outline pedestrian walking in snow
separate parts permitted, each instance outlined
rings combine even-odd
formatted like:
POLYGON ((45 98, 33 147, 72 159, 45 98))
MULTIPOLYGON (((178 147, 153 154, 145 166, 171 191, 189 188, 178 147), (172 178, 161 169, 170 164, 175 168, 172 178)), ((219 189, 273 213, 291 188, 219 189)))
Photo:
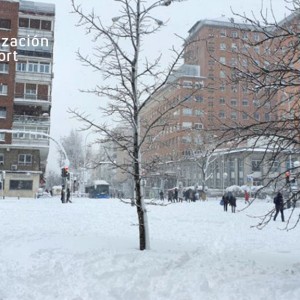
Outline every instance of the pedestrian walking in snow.
POLYGON ((66 199, 67 201, 65 202, 69 203, 67 202, 72 203, 71 199, 70 201, 70 190, 71 189, 67 188, 67 195, 66 199))
POLYGON ((284 207, 284 203, 282 194, 279 191, 276 196, 274 198, 275 210, 276 212, 273 220, 276 221, 277 216, 280 211, 281 214, 281 218, 283 223, 284 221, 284 215, 283 211, 284 207))
POLYGON ((228 200, 227 195, 224 194, 222 197, 223 204, 224 210, 225 211, 227 212, 228 205, 229 201, 228 200))
POLYGON ((227 193, 229 194, 228 197, 229 205, 230 203, 232 213, 235 213, 236 211, 236 198, 231 192, 227 193))
POLYGON ((178 202, 178 190, 179 189, 175 188, 174 195, 174 202, 178 202))
POLYGON ((65 196, 64 187, 62 187, 61 194, 61 202, 64 203, 65 203, 65 196))
POLYGON ((249 191, 245 191, 244 198, 245 196, 245 203, 248 204, 249 204, 249 200, 250 196, 248 192, 249 191))
POLYGON ((159 194, 160 196, 160 200, 164 201, 164 194, 162 190, 161 190, 159 194))

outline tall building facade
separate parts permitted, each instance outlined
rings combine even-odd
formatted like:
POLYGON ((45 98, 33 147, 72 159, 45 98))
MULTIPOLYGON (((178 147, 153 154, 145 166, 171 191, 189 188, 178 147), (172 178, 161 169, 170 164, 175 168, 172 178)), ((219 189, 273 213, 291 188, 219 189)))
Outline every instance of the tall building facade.
MULTIPOLYGON (((255 81, 247 83, 235 80, 237 71, 242 70, 246 73, 255 72, 255 66, 264 66, 267 71, 274 52, 274 44, 260 43, 264 34, 261 29, 246 23, 236 23, 234 19, 222 18, 198 21, 190 30, 184 55, 184 65, 189 66, 198 66, 200 71, 199 77, 204 84, 200 89, 195 84, 195 78, 187 77, 183 74, 178 80, 179 84, 175 91, 170 89, 161 96, 161 101, 154 99, 144 110, 145 119, 151 119, 152 114, 166 103, 169 98, 187 99, 182 105, 171 110, 173 121, 166 124, 161 132, 154 132, 155 142, 151 141, 144 151, 148 154, 142 157, 147 161, 156 156, 160 157, 160 164, 156 169, 148 173, 149 190, 172 188, 181 181, 185 186, 194 185, 200 182, 203 175, 197 163, 197 151, 203 151, 202 146, 205 142, 211 144, 221 142, 222 129, 237 126, 277 120, 279 116, 276 106, 278 98, 268 97, 255 89, 255 81), (212 135, 208 136, 209 131, 212 135)), ((214 157, 206 174, 209 178, 206 182, 212 187, 221 188, 227 185, 242 185, 248 181, 250 173, 256 185, 262 184, 266 173, 259 163, 264 154, 265 150, 261 149, 260 153, 251 150, 253 145, 246 144, 236 151, 225 150, 228 145, 224 144, 223 148, 213 154, 214 157)), ((283 164, 276 166, 277 174, 287 167, 283 164)), ((266 85, 269 83, 266 75, 266 85)))
POLYGON ((44 185, 44 175, 49 149, 50 120, 52 96, 53 64, 54 27, 55 15, 55 5, 30 1, 2 1, 0 3, 0 137, 0 171, 4 180, 3 193, 7 196, 17 196, 30 197, 34 196, 38 189, 44 185))

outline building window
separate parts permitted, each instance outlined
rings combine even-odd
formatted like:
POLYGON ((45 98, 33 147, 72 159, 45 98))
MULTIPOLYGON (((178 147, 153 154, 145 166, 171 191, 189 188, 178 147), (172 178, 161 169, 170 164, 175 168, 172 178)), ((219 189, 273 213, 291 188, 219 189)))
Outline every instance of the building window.
POLYGON ((50 64, 48 63, 40 63, 39 70, 40 73, 50 73, 50 64))
POLYGON ((43 20, 41 22, 41 29, 44 30, 51 31, 51 21, 43 20))
POLYGON ((220 73, 220 78, 226 78, 226 74, 225 71, 221 70, 220 73))
POLYGON ((201 123, 195 123, 194 126, 194 128, 200 130, 198 129, 203 129, 203 124, 201 123))
POLYGON ((8 94, 8 86, 4 84, 0 84, 0 95, 5 96, 9 95, 8 94))
POLYGON ((224 111, 220 111, 219 114, 219 118, 224 119, 225 117, 225 112, 224 111))
POLYGON ((40 25, 41 21, 37 19, 30 19, 30 28, 35 29, 40 29, 40 25))
POLYGON ((230 62, 231 66, 237 66, 237 58, 231 58, 230 62))
POLYGON ((220 91, 224 92, 226 89, 226 88, 225 84, 221 84, 220 87, 220 91))
POLYGON ((29 26, 29 19, 27 18, 19 18, 19 27, 24 28, 28 28, 29 26))
POLYGON ((243 32, 242 34, 242 38, 243 40, 247 40, 248 38, 248 33, 247 32, 243 32))
POLYGON ((4 163, 4 154, 2 153, 0 153, 0 164, 3 165, 4 163))
POLYGON ((235 38, 239 37, 238 36, 238 32, 237 31, 233 31, 232 33, 232 37, 235 38))
POLYGON ((0 119, 6 118, 6 116, 7 112, 6 107, 0 107, 0 119))
POLYGON ((230 104, 231 102, 231 106, 237 106, 237 100, 235 99, 231 99, 230 104))
POLYGON ((237 49, 237 44, 236 43, 232 43, 231 46, 231 50, 234 52, 236 52, 238 48, 237 49))
POLYGON ((193 82, 191 81, 183 81, 183 88, 192 88, 193 86, 193 82))
POLYGON ((254 112, 253 116, 255 120, 256 119, 258 122, 260 120, 260 116, 258 112, 254 112))
POLYGON ((23 164, 27 165, 28 164, 32 164, 32 155, 30 154, 19 154, 18 159, 18 164, 23 164))
POLYGON ((11 29, 11 20, 9 19, 1 19, 0 17, 0 29, 11 29))
POLYGON ((203 82, 203 81, 199 82, 195 82, 195 88, 198 89, 202 89, 204 85, 203 82))
POLYGON ((274 173, 275 172, 280 172, 280 165, 279 161, 272 161, 274 162, 270 163, 270 172, 274 173))
POLYGON ((226 30, 225 29, 221 29, 220 32, 220 37, 226 37, 226 30))
POLYGON ((197 109, 195 109, 194 114, 197 116, 202 116, 204 114, 203 110, 197 109))
POLYGON ((37 95, 37 88, 36 84, 26 84, 25 91, 25 97, 29 99, 36 99, 37 95))
POLYGON ((199 95, 196 95, 195 97, 195 101, 198 103, 203 103, 203 97, 199 95))
POLYGON ((9 190, 32 190, 33 186, 33 181, 31 180, 10 180, 9 190))
POLYGON ((243 94, 248 94, 249 90, 247 86, 243 85, 242 88, 243 94))
POLYGON ((252 172, 256 172, 261 170, 261 161, 259 160, 252 160, 252 172))
POLYGON ((248 53, 248 47, 249 46, 245 45, 241 47, 241 52, 244 53, 248 53))
POLYGON ((225 105, 225 97, 224 99, 223 97, 219 99, 219 103, 222 105, 225 105))
POLYGON ((10 50, 10 48, 9 43, 8 43, 4 41, 0 40, 0 51, 5 52, 9 52, 10 50))
POLYGON ((38 68, 39 70, 38 66, 39 66, 38 62, 30 61, 28 63, 28 72, 38 72, 38 68))
POLYGON ((237 118, 237 112, 231 112, 231 118, 232 120, 236 120, 237 118))
POLYGON ((254 52, 258 54, 260 53, 260 47, 259 46, 255 46, 254 48, 254 52))
POLYGON ((5 141, 5 133, 0 133, 0 141, 5 141))
POLYGON ((191 143, 191 139, 192 141, 191 136, 183 136, 182 139, 182 143, 186 144, 187 143, 191 143))
POLYGON ((224 43, 220 43, 220 50, 226 50, 226 44, 224 43))
POLYGON ((265 121, 270 121, 271 117, 270 119, 270 113, 265 113, 265 121))
POLYGON ((254 101, 253 99, 253 104, 255 107, 259 107, 260 105, 260 100, 255 99, 254 101))
POLYGON ((188 108, 184 108, 183 110, 183 114, 184 116, 188 116, 192 115, 192 109, 188 108))
POLYGON ((242 116, 243 120, 247 120, 248 118, 248 114, 244 112, 243 111, 242 116))
POLYGON ((243 107, 244 106, 248 106, 249 104, 248 100, 247 99, 243 99, 242 102, 243 107))
POLYGON ((258 33, 254 33, 254 34, 253 36, 254 40, 258 42, 260 40, 259 35, 258 33))
POLYGON ((232 85, 231 88, 231 90, 233 93, 237 93, 237 85, 232 85))
POLYGON ((192 128, 192 122, 182 122, 182 129, 187 129, 192 128))
POLYGON ((26 72, 26 61, 18 61, 16 66, 16 70, 22 72, 26 72))
POLYGON ((0 65, 0 73, 4 74, 8 74, 9 72, 9 64, 4 62, 1 62, 0 65))
POLYGON ((224 57, 220 57, 219 61, 220 61, 221 64, 226 64, 226 58, 224 57))
POLYGON ((248 62, 247 59, 242 59, 242 62, 241 63, 243 67, 247 67, 248 66, 248 62))

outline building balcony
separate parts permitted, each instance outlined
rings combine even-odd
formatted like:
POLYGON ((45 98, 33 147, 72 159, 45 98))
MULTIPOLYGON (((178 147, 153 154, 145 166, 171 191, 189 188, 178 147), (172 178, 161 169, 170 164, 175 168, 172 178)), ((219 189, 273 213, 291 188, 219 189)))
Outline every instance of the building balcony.
POLYGON ((14 115, 13 118, 13 126, 26 126, 26 125, 30 126, 49 127, 50 125, 50 118, 48 114, 43 115, 45 116, 37 116, 19 115, 14 115))
POLYGON ((53 78, 53 74, 51 73, 42 73, 24 72, 16 71, 16 81, 21 82, 26 82, 28 81, 38 83, 51 83, 53 78))
POLYGON ((15 94, 14 99, 14 104, 19 105, 25 105, 40 106, 47 110, 51 104, 51 96, 46 96, 34 94, 15 94))
POLYGON ((23 37, 27 38, 28 36, 33 37, 42 38, 46 38, 50 40, 53 40, 54 38, 54 33, 53 31, 41 30, 30 28, 21 28, 21 26, 18 30, 18 37, 23 37))
POLYGON ((42 137, 38 138, 33 135, 19 133, 17 134, 13 134, 12 137, 12 142, 10 146, 13 148, 26 149, 35 149, 39 150, 40 156, 40 163, 45 165, 48 156, 50 144, 50 142, 49 138, 42 137))
POLYGON ((26 134, 24 134, 25 137, 23 138, 17 138, 13 137, 12 140, 12 145, 15 146, 23 146, 31 148, 41 148, 39 147, 45 148, 49 147, 50 142, 48 138, 35 139, 27 138, 26 138, 26 134))

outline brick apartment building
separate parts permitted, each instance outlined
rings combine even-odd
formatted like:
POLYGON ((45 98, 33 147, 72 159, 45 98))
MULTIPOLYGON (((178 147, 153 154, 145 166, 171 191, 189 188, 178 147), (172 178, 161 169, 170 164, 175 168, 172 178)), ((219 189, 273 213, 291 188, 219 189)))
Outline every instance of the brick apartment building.
MULTIPOLYGON (((204 132, 208 129, 221 129, 227 125, 240 124, 249 124, 254 122, 275 120, 279 117, 274 107, 277 101, 276 97, 265 102, 261 94, 256 93, 254 87, 250 85, 246 85, 234 80, 235 73, 235 66, 253 71, 254 66, 253 61, 258 64, 268 66, 268 62, 272 60, 270 48, 274 46, 264 44, 253 47, 247 47, 243 41, 254 42, 260 41, 262 34, 250 24, 244 23, 239 24, 222 17, 214 20, 202 20, 198 22, 189 30, 188 43, 184 56, 184 65, 199 69, 198 79, 183 72, 176 80, 180 85, 177 89, 165 87, 159 102, 159 95, 145 108, 143 116, 147 120, 166 103, 170 103, 169 99, 187 99, 184 104, 171 111, 172 119, 159 131, 154 131, 151 137, 143 155, 143 162, 149 161, 156 156, 160 156, 160 163, 156 170, 148 172, 148 190, 159 190, 173 187, 181 181, 184 186, 196 185, 200 181, 201 175, 194 161, 190 159, 191 142, 199 145, 204 141, 200 134, 194 132, 204 132), (205 85, 199 89, 195 84, 200 79, 205 85)), ((218 157, 210 167, 211 178, 207 181, 208 187, 221 188, 232 184, 242 185, 246 183, 248 174, 254 174, 254 183, 258 185, 263 183, 263 176, 267 172, 262 167, 258 167, 258 162, 264 155, 264 149, 251 150, 252 145, 243 145, 246 146, 231 152, 225 149, 215 152, 218 157)), ((273 166, 274 172, 279 172, 280 165, 277 169, 273 166)), ((215 137, 219 139, 217 131, 215 137)))
POLYGON ((50 118, 51 106, 53 54, 55 6, 51 4, 41 3, 30 1, 11 1, 1 0, 0 5, 0 130, 0 174, 5 174, 4 187, 3 191, 5 196, 12 196, 33 197, 37 191, 44 183, 43 177, 45 170, 49 148, 49 144, 50 118), (14 130, 6 133, 5 130, 14 130))

